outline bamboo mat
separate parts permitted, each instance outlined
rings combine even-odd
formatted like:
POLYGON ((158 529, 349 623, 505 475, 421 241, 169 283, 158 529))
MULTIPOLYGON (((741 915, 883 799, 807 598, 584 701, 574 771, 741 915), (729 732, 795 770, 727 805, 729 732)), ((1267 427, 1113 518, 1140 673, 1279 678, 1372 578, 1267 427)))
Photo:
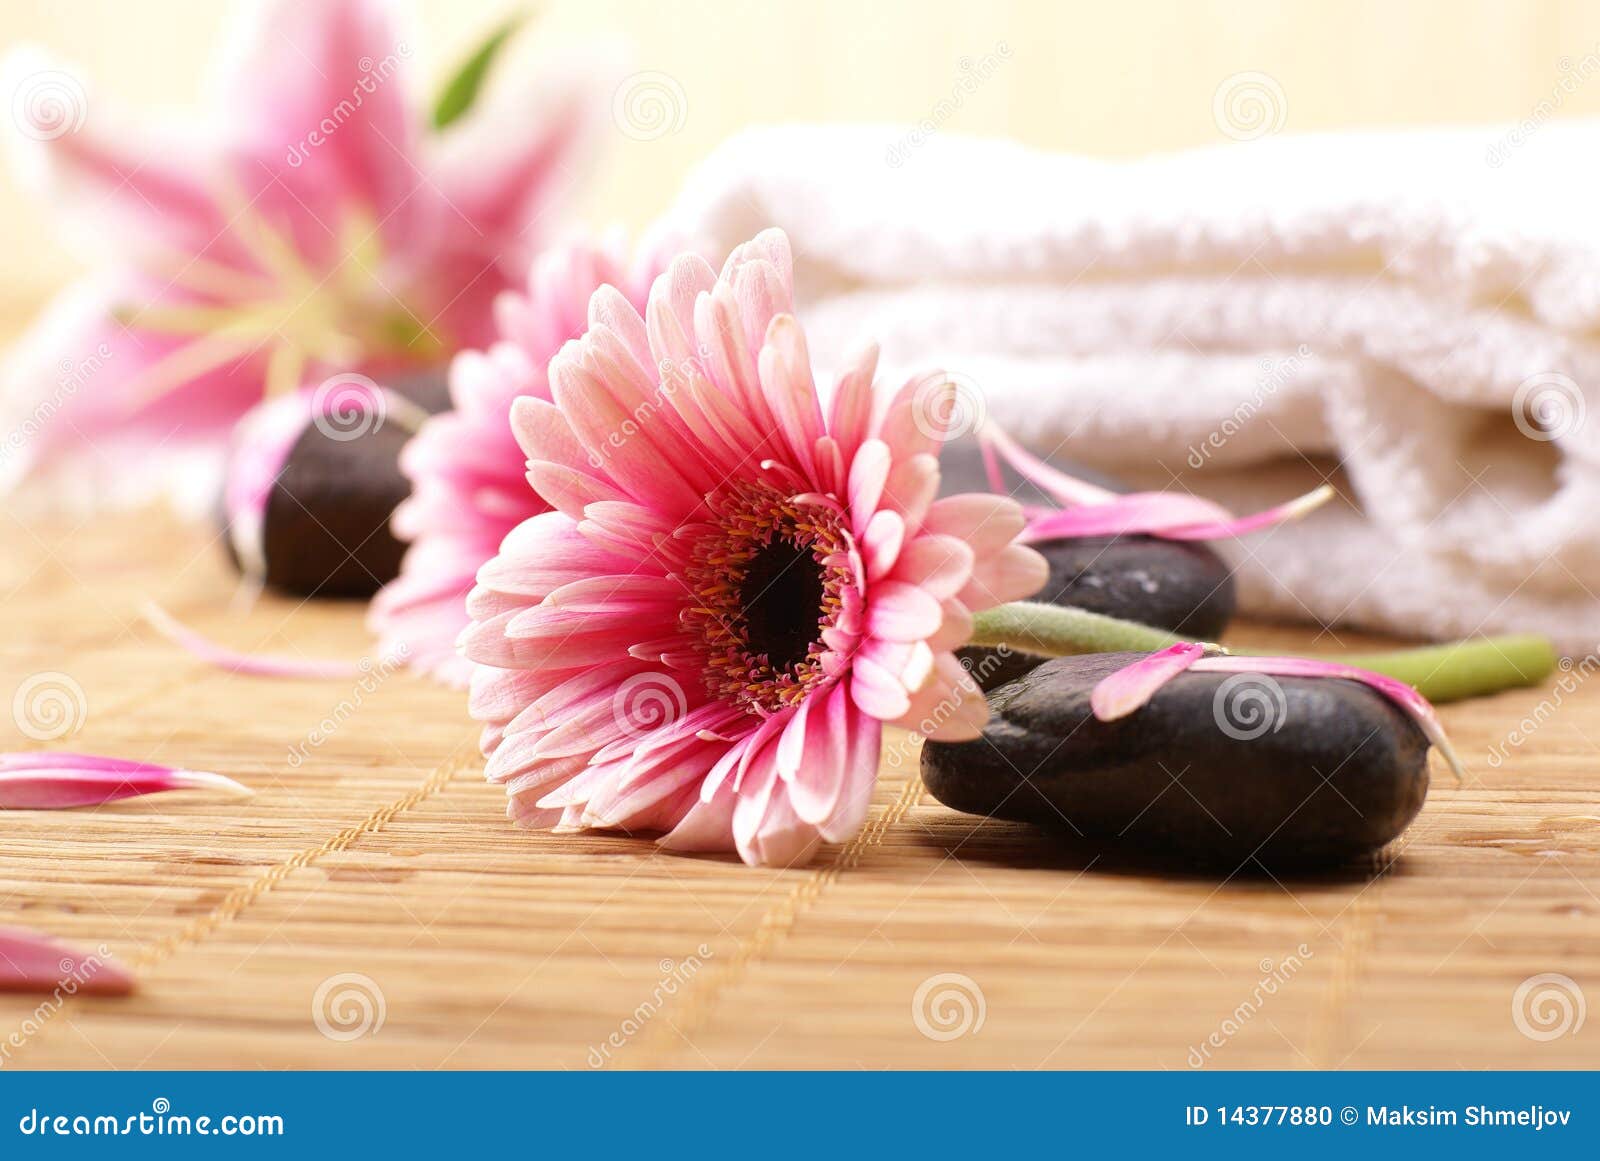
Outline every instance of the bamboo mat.
MULTIPOLYGON (((215 541, 152 514, 41 528, 0 514, 0 697, 64 688, 76 731, 50 741, 25 736, 14 704, 4 748, 54 746, 220 770, 257 788, 248 803, 170 795, 80 812, 13 812, 0 819, 0 921, 42 928, 135 965, 141 989, 123 999, 0 996, 0 1040, 21 1033, 0 1067, 665 1067, 1190 1067, 1227 1068, 1538 1067, 1600 1065, 1600 1012, 1579 1029, 1537 1001, 1600 999, 1600 684, 1570 673, 1566 692, 1526 690, 1443 711, 1471 773, 1464 788, 1437 777, 1424 813, 1383 865, 1332 879, 1164 877, 1024 827, 956 815, 923 792, 910 743, 892 738, 874 811, 862 835, 798 871, 751 870, 725 858, 665 856, 641 840, 524 834, 504 821, 501 792, 484 784, 462 697, 402 673, 356 681, 272 681, 211 671, 140 624, 135 609, 147 597, 234 647, 355 658, 368 651, 358 607, 267 599, 242 621, 225 618, 231 583, 215 541), (1498 766, 1488 760, 1524 716, 1544 719, 1498 766)), ((1311 648, 1310 633, 1256 630, 1235 635, 1251 644, 1311 648)), ((1371 644, 1345 635, 1317 640, 1320 649, 1371 644)))

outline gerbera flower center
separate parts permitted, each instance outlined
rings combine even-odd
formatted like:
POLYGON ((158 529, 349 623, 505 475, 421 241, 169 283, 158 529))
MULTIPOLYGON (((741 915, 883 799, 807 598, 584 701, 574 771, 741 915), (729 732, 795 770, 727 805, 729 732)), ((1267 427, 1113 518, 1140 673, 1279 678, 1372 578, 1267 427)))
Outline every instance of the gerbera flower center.
POLYGON ((712 504, 713 516, 696 536, 685 578, 694 596, 683 617, 706 661, 704 680, 712 696, 737 701, 755 714, 770 714, 797 703, 830 672, 825 631, 838 625, 842 613, 854 599, 856 578, 851 561, 851 541, 839 512, 818 504, 800 503, 767 485, 746 485, 719 496, 712 504))

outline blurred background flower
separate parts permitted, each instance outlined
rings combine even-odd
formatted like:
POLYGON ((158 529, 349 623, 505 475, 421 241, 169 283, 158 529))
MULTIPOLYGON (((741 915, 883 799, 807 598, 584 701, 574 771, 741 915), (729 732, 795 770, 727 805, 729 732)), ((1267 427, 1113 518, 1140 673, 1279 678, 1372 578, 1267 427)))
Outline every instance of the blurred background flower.
MULTIPOLYGON (((17 169, 76 245, 90 271, 61 294, 26 337, 7 372, 6 413, 37 411, 59 394, 60 369, 97 352, 93 380, 54 402, 51 419, 6 467, 13 480, 32 471, 66 479, 77 490, 125 501, 147 494, 142 484, 191 453, 208 463, 234 421, 253 403, 342 371, 391 379, 441 364, 456 350, 490 336, 489 304, 500 291, 524 278, 528 259, 552 223, 551 206, 574 185, 576 152, 589 135, 601 97, 589 78, 564 80, 546 69, 526 79, 516 100, 486 111, 475 100, 487 67, 515 25, 503 23, 431 104, 416 99, 417 34, 396 22, 384 0, 273 0, 245 7, 217 58, 201 121, 116 115, 122 70, 157 71, 150 56, 129 52, 109 82, 90 90, 73 69, 22 49, 8 60, 17 169)), ((189 481, 182 490, 191 505, 212 492, 189 481)))

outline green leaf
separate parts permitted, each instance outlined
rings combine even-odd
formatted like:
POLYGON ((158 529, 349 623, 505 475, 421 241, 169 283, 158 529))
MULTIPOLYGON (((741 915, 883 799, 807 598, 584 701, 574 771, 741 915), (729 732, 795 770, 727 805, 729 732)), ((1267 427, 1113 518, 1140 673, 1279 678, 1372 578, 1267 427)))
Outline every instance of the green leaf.
POLYGON ((526 19, 526 14, 518 13, 496 29, 464 63, 443 89, 434 107, 431 121, 435 130, 442 130, 468 112, 475 102, 499 51, 526 19))

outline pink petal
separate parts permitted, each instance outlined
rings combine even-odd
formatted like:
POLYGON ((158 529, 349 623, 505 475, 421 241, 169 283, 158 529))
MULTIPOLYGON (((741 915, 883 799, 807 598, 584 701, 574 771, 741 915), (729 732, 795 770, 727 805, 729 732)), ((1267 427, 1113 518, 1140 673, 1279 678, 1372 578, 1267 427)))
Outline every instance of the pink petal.
POLYGON ((1061 503, 1070 506, 1100 504, 1116 498, 1115 493, 1059 471, 1033 455, 1010 438, 1001 428, 991 423, 984 428, 979 438, 997 446, 1004 457, 1019 474, 1061 503))
POLYGON ((1444 757, 1458 780, 1464 777, 1463 767, 1431 705, 1415 688, 1395 678, 1335 662, 1298 658, 1276 657, 1217 656, 1205 658, 1195 664, 1196 670, 1236 673, 1250 673, 1294 677, 1324 677, 1357 681, 1375 689, 1407 713, 1444 757))
POLYGON ((933 595, 918 587, 896 581, 887 581, 872 587, 867 617, 867 630, 873 636, 893 641, 910 642, 926 639, 940 628, 942 612, 938 601, 933 595))
POLYGON ((1279 676, 1353 680, 1368 685, 1396 704, 1412 719, 1444 757, 1459 780, 1463 775, 1461 764, 1430 704, 1416 689, 1396 679, 1340 663, 1302 658, 1246 656, 1204 656, 1204 646, 1191 643, 1180 643, 1153 654, 1101 680, 1091 693, 1091 706, 1096 717, 1108 721, 1128 715, 1147 703, 1160 688, 1183 671, 1245 673, 1279 676))
POLYGON ((819 827, 822 839, 829 842, 845 842, 860 830, 870 806, 881 756, 883 726, 881 721, 856 709, 849 699, 842 698, 829 704, 829 727, 846 739, 841 776, 842 785, 832 813, 819 827))
POLYGON ((42 753, 18 752, 0 754, 0 809, 57 809, 90 806, 146 794, 177 790, 216 790, 237 796, 248 796, 253 792, 231 779, 215 773, 180 769, 135 761, 66 752, 42 753))
POLYGON ((867 344, 847 364, 848 369, 841 375, 832 400, 827 427, 829 433, 835 440, 846 464, 852 460, 861 444, 868 436, 873 412, 873 385, 879 351, 876 344, 867 344))
POLYGON ((1212 502, 1184 493, 1131 493, 1104 502, 1053 512, 1030 523, 1025 536, 1032 542, 1061 538, 1148 534, 1176 540, 1209 540, 1226 538, 1298 518, 1329 500, 1336 493, 1325 485, 1297 499, 1253 515, 1239 518, 1212 502))
POLYGON ((337 221, 337 209, 328 196, 337 191, 365 204, 376 222, 405 205, 417 182, 414 164, 419 125, 408 107, 404 52, 397 47, 407 39, 389 22, 387 7, 372 0, 324 0, 310 5, 298 0, 272 0, 251 11, 247 26, 236 30, 223 72, 225 124, 241 143, 236 169, 248 197, 279 182, 295 195, 277 198, 288 214, 337 221), (306 146, 308 132, 338 115, 337 129, 312 148, 306 146))
POLYGON ((124 968, 96 953, 86 953, 43 933, 16 927, 0 927, 0 991, 53 993, 59 990, 67 994, 126 995, 134 989, 135 978, 124 968))
POLYGON ((1132 713, 1146 704, 1157 691, 1175 676, 1193 666, 1206 652, 1205 646, 1197 643, 1180 642, 1150 655, 1102 679, 1091 692, 1090 703, 1094 716, 1102 721, 1113 721, 1132 713))
POLYGON ((578 62, 553 68, 548 63, 519 88, 498 99, 492 97, 447 130, 437 143, 436 180, 446 206, 469 221, 482 239, 482 261, 499 260, 514 267, 526 263, 529 249, 549 233, 545 221, 575 191, 574 175, 585 170, 585 158, 597 141, 601 118, 611 108, 607 69, 578 62))
POLYGON ((237 651, 214 642, 178 621, 154 602, 146 602, 140 610, 146 621, 170 640, 204 662, 230 672, 256 676, 314 679, 356 678, 372 671, 370 662, 355 663, 322 659, 306 659, 277 655, 250 654, 237 651))

